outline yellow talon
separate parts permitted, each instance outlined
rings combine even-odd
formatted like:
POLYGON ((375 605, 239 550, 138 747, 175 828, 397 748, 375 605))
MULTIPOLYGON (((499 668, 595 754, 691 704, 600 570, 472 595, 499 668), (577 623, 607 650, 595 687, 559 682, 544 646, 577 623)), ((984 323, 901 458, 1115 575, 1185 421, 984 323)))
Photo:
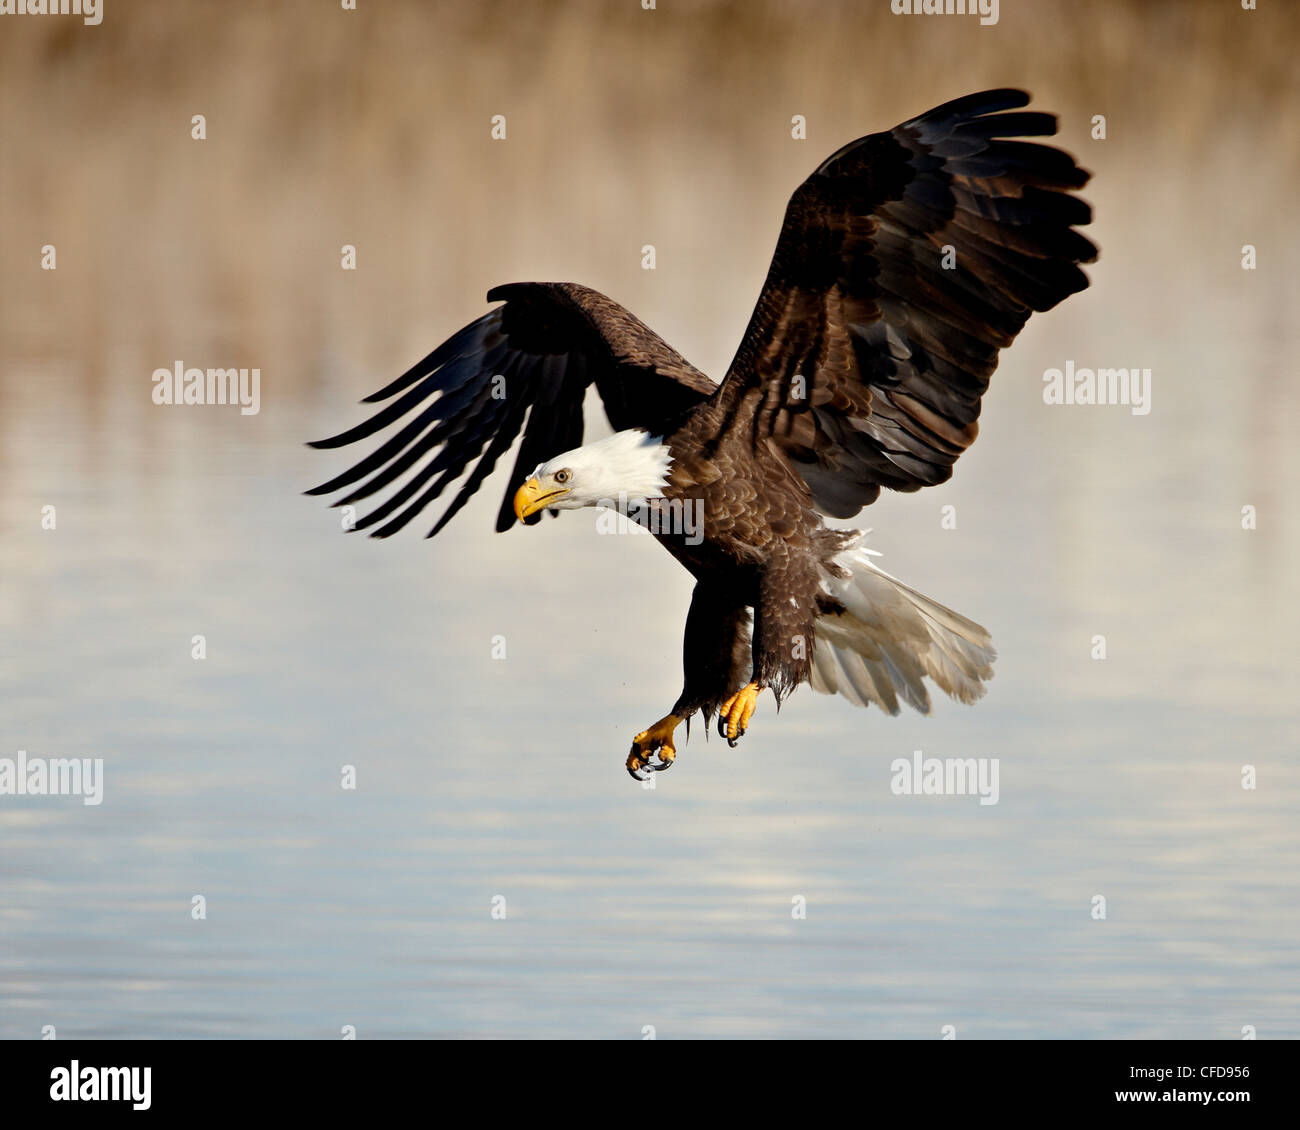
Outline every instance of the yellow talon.
POLYGON ((684 720, 670 713, 634 738, 626 764, 629 774, 638 780, 644 780, 643 772, 648 768, 655 771, 661 771, 674 764, 676 753, 673 738, 676 727, 684 720), (658 764, 652 764, 651 757, 658 759, 658 764))
POLYGON ((758 683, 749 683, 729 697, 723 704, 719 712, 718 723, 719 732, 733 747, 739 737, 744 735, 755 712, 759 690, 758 683))

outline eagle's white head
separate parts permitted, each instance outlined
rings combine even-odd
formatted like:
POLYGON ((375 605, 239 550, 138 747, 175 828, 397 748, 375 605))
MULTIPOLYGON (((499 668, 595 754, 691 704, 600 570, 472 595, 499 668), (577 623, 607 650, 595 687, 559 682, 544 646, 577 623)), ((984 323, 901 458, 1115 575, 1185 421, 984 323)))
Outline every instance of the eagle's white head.
POLYGON ((538 466, 514 496, 514 510, 520 520, 545 508, 570 509, 601 505, 633 504, 663 496, 672 462, 668 447, 659 436, 652 436, 643 430, 632 429, 618 432, 607 438, 561 454, 538 466))

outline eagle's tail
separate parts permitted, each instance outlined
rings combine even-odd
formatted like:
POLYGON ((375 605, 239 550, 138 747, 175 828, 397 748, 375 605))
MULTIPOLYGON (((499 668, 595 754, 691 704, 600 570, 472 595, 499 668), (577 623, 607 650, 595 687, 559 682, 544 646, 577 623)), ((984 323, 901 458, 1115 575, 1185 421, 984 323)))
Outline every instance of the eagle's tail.
POLYGON ((989 633, 981 626, 925 596, 874 566, 871 559, 874 554, 855 541, 834 560, 849 576, 827 578, 826 589, 847 611, 818 617, 810 685, 817 692, 842 695, 857 705, 875 703, 892 715, 899 713, 899 698, 923 713, 930 713, 931 700, 923 678, 928 675, 946 694, 968 704, 983 696, 996 654, 989 633))

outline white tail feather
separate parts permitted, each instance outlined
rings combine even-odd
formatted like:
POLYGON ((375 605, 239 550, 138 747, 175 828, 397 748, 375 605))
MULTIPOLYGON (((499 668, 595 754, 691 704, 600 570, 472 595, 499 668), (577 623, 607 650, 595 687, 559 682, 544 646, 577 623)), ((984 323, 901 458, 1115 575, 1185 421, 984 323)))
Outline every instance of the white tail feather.
POLYGON ((983 696, 996 656, 988 631, 877 568, 871 560, 872 552, 856 542, 836 556, 835 562, 850 574, 847 578, 827 577, 825 590, 843 604, 847 612, 818 617, 810 684, 816 692, 841 695, 861 707, 873 702, 892 715, 899 713, 899 698, 922 713, 931 712, 930 694, 923 680, 926 675, 946 694, 967 704, 983 696))

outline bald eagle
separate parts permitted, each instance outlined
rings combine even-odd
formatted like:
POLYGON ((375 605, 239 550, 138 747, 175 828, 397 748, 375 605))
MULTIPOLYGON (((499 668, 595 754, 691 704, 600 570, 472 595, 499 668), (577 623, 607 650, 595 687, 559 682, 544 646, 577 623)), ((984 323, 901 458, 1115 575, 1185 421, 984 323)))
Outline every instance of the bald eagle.
POLYGON ((905 492, 944 482, 976 436, 981 401, 999 357, 1030 317, 1089 285, 1078 264, 1096 259, 1095 245, 1073 228, 1091 222, 1090 207, 1073 194, 1089 177, 1060 149, 1018 139, 1056 133, 1054 116, 1021 110, 1030 99, 1022 90, 996 89, 953 100, 889 130, 853 140, 826 159, 793 193, 755 311, 724 380, 715 385, 620 304, 580 284, 527 282, 495 287, 486 298, 499 303, 364 402, 386 404, 369 419, 312 447, 336 448, 397 429, 359 463, 307 493, 348 492, 333 504, 354 504, 404 480, 354 526, 385 538, 402 528, 476 463, 428 536, 435 536, 466 503, 522 431, 523 436, 496 523, 497 531, 538 522, 543 511, 615 506, 644 526, 696 579, 685 627, 683 691, 666 716, 635 736, 625 767, 638 780, 674 764, 676 729, 700 711, 732 746, 746 732, 762 689, 780 699, 801 683, 897 714, 900 701, 928 713, 927 677, 949 696, 969 704, 982 695, 996 655, 986 630, 876 568, 860 533, 828 527, 824 518, 852 518, 884 489, 905 492), (614 435, 583 446, 583 396, 594 384, 614 435))

